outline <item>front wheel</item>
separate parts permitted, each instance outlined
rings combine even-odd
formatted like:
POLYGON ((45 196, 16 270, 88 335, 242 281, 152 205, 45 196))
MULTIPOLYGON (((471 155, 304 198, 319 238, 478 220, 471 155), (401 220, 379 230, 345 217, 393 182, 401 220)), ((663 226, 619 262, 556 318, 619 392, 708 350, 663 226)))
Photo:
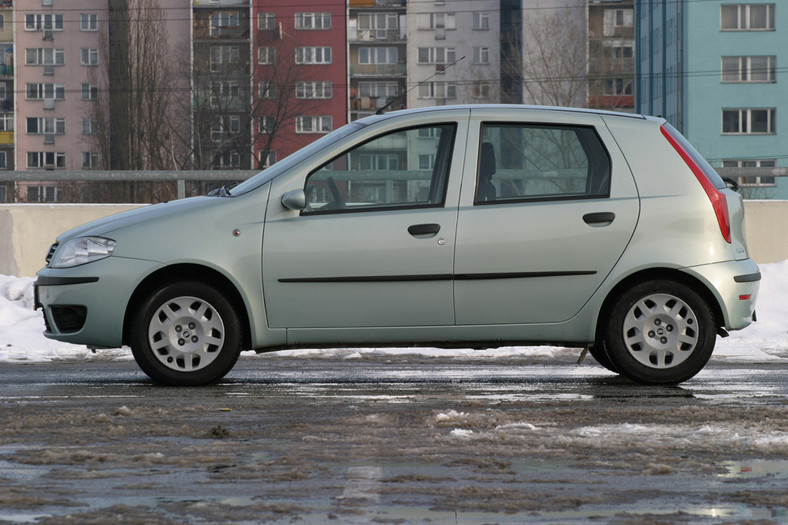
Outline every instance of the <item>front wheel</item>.
POLYGON ((216 382, 227 374, 237 361, 241 348, 241 327, 232 304, 214 288, 199 282, 177 282, 165 286, 151 294, 142 304, 132 322, 130 337, 132 352, 136 361, 142 370, 155 381, 166 385, 181 386, 197 386, 216 382))
POLYGON ((648 384, 675 384, 685 381, 698 373, 709 360, 715 344, 716 332, 712 311, 704 299, 688 286, 678 282, 666 280, 657 280, 641 283, 622 294, 612 309, 605 325, 603 335, 606 354, 617 371, 633 380, 648 384))

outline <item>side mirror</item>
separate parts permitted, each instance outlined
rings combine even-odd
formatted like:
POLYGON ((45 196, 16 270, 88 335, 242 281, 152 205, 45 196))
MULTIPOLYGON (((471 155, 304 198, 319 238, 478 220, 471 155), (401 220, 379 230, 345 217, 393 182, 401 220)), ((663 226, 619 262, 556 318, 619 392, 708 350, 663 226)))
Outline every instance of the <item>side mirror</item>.
POLYGON ((303 211, 306 207, 306 195, 303 189, 296 189, 285 193, 281 198, 281 203, 284 208, 293 211, 303 211))

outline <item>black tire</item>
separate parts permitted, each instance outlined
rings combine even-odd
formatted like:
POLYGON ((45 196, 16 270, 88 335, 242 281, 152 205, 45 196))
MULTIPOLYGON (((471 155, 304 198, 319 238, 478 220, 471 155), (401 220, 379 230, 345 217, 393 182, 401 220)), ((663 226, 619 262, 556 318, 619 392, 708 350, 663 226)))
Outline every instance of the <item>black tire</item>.
POLYGON ((217 382, 230 371, 238 359, 241 349, 241 327, 232 304, 213 287, 199 282, 183 281, 166 285, 146 298, 134 316, 131 326, 130 341, 133 355, 140 368, 155 382, 172 386, 199 386, 217 382))
POLYGON ((675 384, 688 380, 699 372, 708 361, 713 351, 716 339, 716 328, 712 311, 706 301, 691 288, 679 282, 667 280, 654 280, 638 284, 621 295, 613 307, 603 329, 604 350, 612 365, 623 375, 637 382, 648 384, 675 384))
POLYGON ((612 362, 608 356, 603 342, 589 347, 589 352, 596 361, 602 366, 608 370, 613 372, 617 374, 621 374, 619 370, 612 362))

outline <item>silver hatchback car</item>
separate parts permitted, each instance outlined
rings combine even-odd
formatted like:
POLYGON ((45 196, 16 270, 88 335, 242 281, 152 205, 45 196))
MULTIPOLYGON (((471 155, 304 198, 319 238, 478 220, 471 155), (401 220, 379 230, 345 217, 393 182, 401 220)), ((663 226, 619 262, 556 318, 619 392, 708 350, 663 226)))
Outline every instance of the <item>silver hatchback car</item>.
POLYGON ((36 281, 37 302, 46 317, 46 337, 96 348, 129 345, 140 368, 159 384, 203 385, 227 375, 243 349, 262 351, 299 347, 388 346, 486 347, 546 343, 587 348, 600 364, 639 383, 675 384, 695 376, 710 359, 717 335, 751 324, 761 273, 748 255, 743 234, 743 201, 672 126, 657 117, 563 108, 472 105, 400 111, 356 121, 333 132, 237 186, 210 195, 154 205, 92 222, 60 235, 36 281))

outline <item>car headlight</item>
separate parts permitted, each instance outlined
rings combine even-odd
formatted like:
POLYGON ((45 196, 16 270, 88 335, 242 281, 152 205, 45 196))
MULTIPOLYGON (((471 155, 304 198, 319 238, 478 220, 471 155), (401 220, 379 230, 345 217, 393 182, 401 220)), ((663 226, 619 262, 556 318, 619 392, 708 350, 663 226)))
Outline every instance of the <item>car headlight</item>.
POLYGON ((82 237, 73 239, 60 246, 56 251, 49 265, 51 268, 67 268, 81 265, 100 260, 111 256, 116 246, 116 241, 110 239, 99 237, 82 237))

